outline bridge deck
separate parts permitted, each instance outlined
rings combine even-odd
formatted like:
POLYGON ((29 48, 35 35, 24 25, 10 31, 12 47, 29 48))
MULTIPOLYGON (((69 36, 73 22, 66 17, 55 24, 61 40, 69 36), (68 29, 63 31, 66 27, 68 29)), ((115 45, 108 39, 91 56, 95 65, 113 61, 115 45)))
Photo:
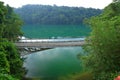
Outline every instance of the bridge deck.
POLYGON ((84 45, 84 41, 67 41, 65 42, 16 42, 15 45, 20 48, 29 47, 27 48, 35 47, 44 48, 48 48, 61 47, 67 47, 76 46, 80 46, 84 45))

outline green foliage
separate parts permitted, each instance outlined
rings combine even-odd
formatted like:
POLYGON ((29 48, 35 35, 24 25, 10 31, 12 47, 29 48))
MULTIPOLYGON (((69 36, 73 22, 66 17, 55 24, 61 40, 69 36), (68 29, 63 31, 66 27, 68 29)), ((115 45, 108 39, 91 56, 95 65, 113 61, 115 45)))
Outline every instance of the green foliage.
POLYGON ((13 78, 11 75, 5 74, 0 73, 0 80, 18 80, 20 79, 13 78))
POLYGON ((1 2, 0 3, 0 24, 5 20, 5 16, 7 12, 7 8, 3 5, 5 3, 1 2))
POLYGON ((120 15, 119 11, 120 7, 120 3, 118 2, 115 3, 112 3, 104 9, 103 13, 100 15, 96 17, 92 17, 89 22, 89 23, 91 26, 92 31, 90 36, 88 37, 87 41, 86 50, 89 54, 85 56, 84 62, 86 67, 87 67, 92 70, 93 74, 94 72, 95 80, 113 80, 116 75, 120 70, 120 52, 120 20, 120 15))
POLYGON ((119 16, 120 14, 119 15, 120 11, 119 9, 120 7, 120 2, 115 2, 117 3, 112 3, 104 9, 102 15, 101 13, 102 20, 103 18, 106 19, 110 19, 116 16, 119 16))
POLYGON ((9 71, 10 67, 10 66, 5 54, 3 53, 5 52, 0 51, 0 73, 7 73, 11 71, 9 71))
POLYGON ((113 2, 120 2, 120 0, 113 0, 113 2))
POLYGON ((20 15, 23 20, 26 24, 53 24, 51 25, 58 24, 80 24, 84 22, 82 21, 86 18, 90 18, 91 16, 95 16, 101 13, 102 11, 98 9, 89 8, 77 7, 71 7, 63 6, 59 7, 54 5, 55 6, 43 5, 27 5, 25 6, 21 7, 23 8, 19 8, 15 9, 15 12, 20 15))
POLYGON ((4 25, 3 26, 5 19, 5 14, 7 13, 7 9, 3 4, 5 3, 1 2, 0 3, 0 39, 2 37, 4 25))
POLYGON ((9 6, 7 5, 8 12, 7 13, 5 17, 6 19, 5 23, 6 23, 4 28, 3 37, 4 38, 6 38, 11 41, 14 41, 18 39, 18 36, 22 36, 21 25, 22 27, 22 22, 19 18, 13 11, 13 9, 9 6))
POLYGON ((3 47, 4 50, 0 53, 1 57, 0 55, 1 59, 0 57, 0 63, 2 66, 1 67, 6 70, 6 72, 14 76, 14 77, 21 78, 22 78, 23 74, 23 69, 22 68, 23 62, 20 58, 20 55, 17 49, 12 43, 7 41, 8 40, 0 40, 1 49, 0 47, 1 50, 3 47))
POLYGON ((112 80, 119 75, 117 74, 119 73, 114 72, 116 73, 103 72, 99 75, 95 76, 94 80, 112 80))
POLYGON ((15 41, 19 38, 17 37, 22 35, 21 27, 22 23, 22 22, 19 18, 13 11, 13 9, 9 6, 8 5, 6 6, 3 5, 3 2, 0 2, 0 38, 6 38, 11 41, 15 41))
POLYGON ((7 59, 7 55, 4 53, 6 52, 1 42, 2 42, 0 39, 0 73, 9 73, 10 72, 10 68, 9 61, 7 59))
POLYGON ((18 36, 20 36, 22 34, 20 30, 20 27, 22 23, 21 22, 21 21, 13 11, 12 8, 7 5, 8 6, 4 6, 4 3, 0 1, 0 80, 18 80, 14 78, 22 79, 21 78, 23 77, 23 71, 22 66, 23 62, 20 57, 20 55, 16 47, 10 42, 8 41, 13 41, 17 40, 18 36), (14 76, 15 78, 11 77, 14 76), (3 39, 4 38, 6 39, 3 39))
POLYGON ((20 58, 20 55, 16 47, 11 43, 7 42, 8 43, 4 43, 2 44, 7 44, 4 48, 6 52, 7 56, 7 60, 9 61, 10 67, 10 74, 11 74, 17 77, 21 77, 19 78, 23 77, 23 72, 22 74, 23 70, 22 68, 23 62, 20 58))

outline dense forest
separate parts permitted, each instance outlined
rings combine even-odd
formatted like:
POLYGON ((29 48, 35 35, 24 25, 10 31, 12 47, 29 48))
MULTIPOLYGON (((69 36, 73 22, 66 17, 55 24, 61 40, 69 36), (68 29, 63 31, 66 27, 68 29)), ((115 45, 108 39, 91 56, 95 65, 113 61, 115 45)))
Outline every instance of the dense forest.
POLYGON ((120 0, 113 0, 113 2, 106 7, 105 8, 103 11, 104 12, 100 15, 95 17, 92 17, 89 21, 88 19, 88 24, 91 25, 91 29, 92 29, 90 36, 86 40, 88 44, 86 45, 85 49, 89 54, 84 57, 83 59, 83 63, 85 63, 85 65, 88 71, 91 71, 92 76, 93 74, 93 79, 90 80, 120 80, 120 78, 118 79, 113 79, 119 75, 120 76, 120 44, 120 0))
POLYGON ((22 19, 25 23, 26 24, 79 24, 83 23, 84 19, 86 18, 90 18, 91 16, 95 16, 99 15, 102 11, 103 10, 90 8, 76 7, 71 7, 63 6, 59 6, 53 5, 55 6, 45 5, 26 5, 20 8, 14 9, 17 14, 19 14, 22 19))
POLYGON ((22 34, 21 30, 22 22, 18 16, 14 13, 12 8, 8 5, 5 6, 3 2, 0 1, 0 80, 21 80, 24 75, 24 71, 22 67, 23 63, 23 61, 20 57, 20 54, 17 48, 13 43, 14 41, 18 40, 18 36, 21 36, 22 34))

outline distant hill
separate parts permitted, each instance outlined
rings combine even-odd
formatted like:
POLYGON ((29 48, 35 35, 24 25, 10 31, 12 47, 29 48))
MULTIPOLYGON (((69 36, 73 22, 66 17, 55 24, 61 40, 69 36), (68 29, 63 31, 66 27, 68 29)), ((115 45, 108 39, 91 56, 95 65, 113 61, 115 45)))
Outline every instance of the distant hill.
POLYGON ((89 18, 93 16, 97 16, 97 15, 101 14, 102 10, 98 9, 89 8, 77 7, 73 7, 61 6, 59 7, 55 5, 54 6, 46 5, 26 5, 20 8, 14 9, 16 13, 20 15, 20 16, 23 20, 25 23, 26 24, 80 24, 84 22, 82 21, 86 18, 89 18))

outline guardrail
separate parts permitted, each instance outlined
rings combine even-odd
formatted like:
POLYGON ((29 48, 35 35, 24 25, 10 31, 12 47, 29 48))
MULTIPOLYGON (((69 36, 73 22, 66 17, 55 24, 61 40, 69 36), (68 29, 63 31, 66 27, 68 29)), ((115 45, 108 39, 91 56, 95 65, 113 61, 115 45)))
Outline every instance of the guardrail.
MULTIPOLYGON (((30 42, 71 42, 84 41, 86 39, 84 38, 73 38, 69 39, 25 39, 19 40, 19 43, 25 42, 23 43, 30 42)), ((18 43, 18 42, 17 41, 17 43, 18 43)))
POLYGON ((61 47, 66 47, 70 46, 68 47, 73 46, 81 46, 85 44, 84 41, 66 41, 62 42, 64 41, 55 42, 51 41, 53 42, 19 42, 15 43, 16 46, 20 48, 25 47, 30 47, 28 48, 33 47, 47 48, 61 47))

